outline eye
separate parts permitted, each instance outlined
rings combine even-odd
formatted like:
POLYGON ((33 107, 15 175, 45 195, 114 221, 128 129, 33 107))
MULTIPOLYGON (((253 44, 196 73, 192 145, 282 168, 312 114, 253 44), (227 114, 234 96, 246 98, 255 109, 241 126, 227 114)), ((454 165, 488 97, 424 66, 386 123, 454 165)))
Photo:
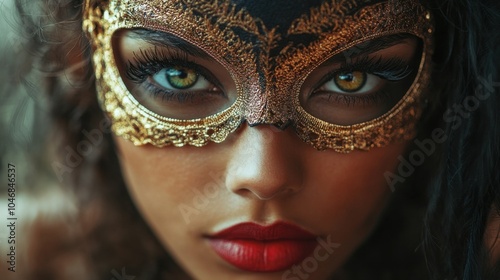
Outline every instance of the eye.
POLYGON ((165 68, 159 71, 157 74, 153 75, 152 79, 161 86, 170 89, 186 89, 190 88, 195 85, 198 80, 199 75, 192 69, 184 67, 171 67, 169 68, 165 68))
POLYGON ((364 50, 363 54, 351 55, 348 52, 334 55, 308 73, 302 83, 299 95, 299 101, 302 109, 310 115, 327 123, 345 126, 358 124, 376 119, 389 112, 407 95, 412 87, 420 77, 420 66, 422 62, 422 41, 412 35, 402 37, 397 36, 392 39, 383 37, 368 41, 354 47, 364 50), (350 59, 345 59, 348 54, 350 59), (385 42, 389 42, 385 47, 385 42))
POLYGON ((348 92, 353 92, 357 91, 363 87, 366 82, 367 76, 366 78, 366 73, 358 71, 354 71, 352 72, 343 72, 336 75, 335 76, 333 80, 334 80, 336 86, 343 91, 348 92))
POLYGON ((238 94, 233 80, 226 68, 215 61, 209 55, 199 50, 192 55, 183 49, 170 46, 151 46, 139 39, 132 39, 125 37, 116 54, 121 77, 127 89, 125 94, 129 94, 143 107, 149 111, 162 117, 184 120, 190 120, 204 118, 223 111, 231 106, 236 101, 238 94))
POLYGON ((217 88, 213 84, 208 81, 204 76, 199 74, 195 69, 187 67, 178 66, 174 66, 170 67, 164 68, 149 78, 159 86, 164 88, 168 90, 200 90, 213 91, 217 88))
POLYGON ((375 91, 385 84, 385 80, 373 74, 371 74, 361 71, 344 71, 335 73, 334 73, 333 77, 328 80, 317 89, 314 93, 341 93, 362 94, 371 92, 375 91))

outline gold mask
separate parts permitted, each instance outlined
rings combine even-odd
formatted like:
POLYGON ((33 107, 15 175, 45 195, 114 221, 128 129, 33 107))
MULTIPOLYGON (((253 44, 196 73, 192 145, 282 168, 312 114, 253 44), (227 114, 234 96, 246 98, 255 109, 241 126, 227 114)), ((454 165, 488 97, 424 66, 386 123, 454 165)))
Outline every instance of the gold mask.
MULTIPOLYGON (((160 147, 171 145, 179 147, 185 145, 202 146, 211 141, 218 143, 223 141, 245 121, 250 125, 270 124, 283 128, 291 124, 300 138, 319 150, 330 148, 338 152, 346 153, 356 149, 365 150, 386 145, 391 142, 411 139, 415 136, 416 124, 421 115, 423 92, 427 86, 430 74, 433 26, 430 13, 415 0, 392 0, 370 4, 368 0, 337 0, 327 1, 303 11, 303 14, 291 20, 289 26, 266 26, 266 22, 252 15, 248 10, 229 1, 187 0, 122 0, 100 1, 86 0, 83 25, 94 48, 93 56, 98 96, 101 106, 111 119, 114 133, 139 145, 150 144, 160 147), (188 118, 177 118, 159 113, 141 103, 126 86, 117 67, 113 52, 112 37, 115 31, 122 29, 141 28, 164 32, 175 36, 199 48, 224 67, 234 81, 236 91, 233 103, 207 116, 188 118), (377 39, 398 34, 409 34, 421 39, 422 49, 409 85, 388 108, 374 114, 356 113, 356 118, 344 120, 337 122, 338 113, 349 109, 349 100, 342 110, 337 110, 340 105, 330 105, 330 96, 327 101, 314 91, 304 93, 304 84, 310 74, 339 55, 361 50, 363 45, 377 39), (308 99, 317 101, 309 107, 308 99)), ((367 82, 366 72, 351 70, 338 73, 328 81, 337 88, 341 84, 345 85, 343 90, 347 96, 351 88, 367 82)), ((189 78, 189 70, 176 68, 172 78, 189 78)))

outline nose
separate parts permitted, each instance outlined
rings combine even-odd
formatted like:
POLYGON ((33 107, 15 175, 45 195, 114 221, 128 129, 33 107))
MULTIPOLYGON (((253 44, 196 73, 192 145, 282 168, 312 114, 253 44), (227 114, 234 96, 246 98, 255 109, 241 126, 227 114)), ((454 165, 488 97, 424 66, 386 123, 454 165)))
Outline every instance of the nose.
POLYGON ((227 188, 232 192, 243 196, 257 198, 261 200, 267 200, 278 197, 293 194, 301 190, 303 172, 300 159, 300 148, 303 144, 297 136, 289 129, 283 131, 268 125, 259 125, 254 127, 250 127, 245 124, 238 135, 233 147, 227 171, 226 184, 227 188))

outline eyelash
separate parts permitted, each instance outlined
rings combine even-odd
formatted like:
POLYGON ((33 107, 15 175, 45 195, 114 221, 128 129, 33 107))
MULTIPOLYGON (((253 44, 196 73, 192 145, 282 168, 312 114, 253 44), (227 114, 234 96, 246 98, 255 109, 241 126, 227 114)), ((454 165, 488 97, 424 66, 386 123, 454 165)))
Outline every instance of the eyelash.
POLYGON ((391 81, 398 81, 403 79, 410 75, 412 71, 409 66, 409 62, 399 58, 392 58, 385 60, 381 57, 372 57, 364 56, 351 63, 344 62, 340 69, 336 70, 331 73, 331 78, 333 78, 334 74, 341 72, 358 71, 362 71, 368 73, 373 74, 382 78, 391 81))
MULTIPOLYGON (((156 46, 154 49, 142 50, 138 53, 134 53, 134 57, 133 62, 129 60, 127 66, 126 75, 128 79, 137 84, 143 84, 148 78, 164 68, 175 66, 187 67, 193 69, 213 84, 221 88, 220 83, 206 70, 190 60, 187 53, 165 49, 159 50, 156 46)), ((399 81, 409 76, 412 72, 407 62, 400 58, 392 58, 384 61, 381 57, 373 57, 363 56, 355 61, 343 63, 340 68, 327 74, 318 84, 322 85, 335 77, 338 73, 345 72, 360 71, 372 74, 389 81, 399 81)), ((354 95, 333 93, 328 96, 328 100, 335 98, 334 102, 340 102, 350 106, 360 102, 363 104, 375 104, 390 97, 390 93, 384 90, 372 94, 360 95, 354 95)), ((203 95, 203 92, 183 91, 182 92, 166 90, 159 87, 151 83, 146 83, 144 86, 148 93, 155 98, 161 97, 162 101, 176 98, 178 102, 183 103, 196 97, 203 95)))
MULTIPOLYGON (((344 72, 360 71, 375 75, 383 79, 390 81, 399 81, 404 79, 409 76, 413 72, 408 62, 400 58, 392 58, 385 60, 381 57, 373 57, 363 56, 355 61, 343 63, 340 68, 330 72, 322 78, 318 84, 321 86, 332 79, 338 74, 344 72)), ((328 100, 334 98, 334 102, 341 103, 348 106, 353 106, 357 103, 368 104, 376 104, 389 98, 390 98, 390 93, 385 90, 381 90, 372 94, 356 95, 333 93, 328 96, 328 100)), ((316 88, 313 93, 319 91, 316 88)))
MULTIPOLYGON (((149 82, 145 83, 149 77, 157 73, 162 69, 174 66, 184 67, 193 69, 207 80, 219 88, 223 88, 220 84, 207 70, 190 60, 187 53, 182 51, 174 51, 167 49, 159 50, 156 46, 155 48, 146 50, 140 49, 139 53, 134 53, 133 61, 128 60, 126 74, 128 79, 137 84, 143 84, 147 92, 155 98, 161 97, 162 101, 176 98, 178 102, 183 103, 196 97, 203 97, 204 92, 197 92, 186 90, 181 92, 168 90, 159 87, 149 82)), ((214 91, 208 94, 216 94, 214 91)))

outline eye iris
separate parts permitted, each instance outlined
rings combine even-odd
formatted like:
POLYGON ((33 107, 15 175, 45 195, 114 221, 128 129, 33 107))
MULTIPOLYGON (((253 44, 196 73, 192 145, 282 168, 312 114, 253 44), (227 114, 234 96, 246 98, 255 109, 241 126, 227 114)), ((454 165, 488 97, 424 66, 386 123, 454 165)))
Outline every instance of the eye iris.
POLYGON ((354 92, 359 90, 365 85, 367 78, 367 76, 365 72, 358 71, 355 71, 351 72, 345 72, 337 74, 334 78, 334 81, 338 88, 346 92, 354 92))
POLYGON ((179 89, 184 89, 192 87, 196 83, 198 79, 198 75, 193 69, 181 67, 176 67, 174 68, 170 68, 166 70, 166 78, 172 87, 179 89))

